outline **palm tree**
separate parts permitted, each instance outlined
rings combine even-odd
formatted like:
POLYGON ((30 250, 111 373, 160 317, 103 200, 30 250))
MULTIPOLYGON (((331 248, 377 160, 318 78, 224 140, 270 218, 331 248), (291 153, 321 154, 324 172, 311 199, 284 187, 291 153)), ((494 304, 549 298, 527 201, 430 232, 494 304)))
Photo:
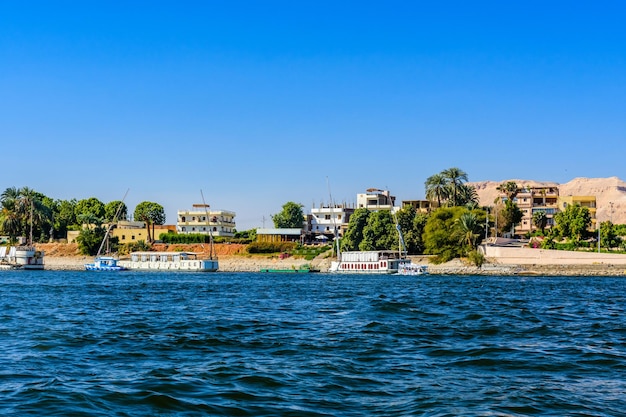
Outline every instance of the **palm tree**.
POLYGON ((477 192, 475 187, 470 185, 464 184, 460 184, 458 191, 458 205, 473 206, 475 207, 478 206, 480 200, 477 192))
POLYGON ((425 182, 426 194, 426 198, 431 201, 437 201, 439 207, 441 207, 442 200, 448 199, 449 195, 448 182, 444 175, 441 173, 439 174, 435 174, 427 178, 425 182))
POLYGON ((500 192, 505 194, 508 200, 512 201, 519 192, 520 190, 516 183, 513 181, 510 181, 503 183, 496 187, 496 189, 500 192))
POLYGON ((450 187, 452 187, 453 205, 457 207, 457 200, 458 188, 466 182, 468 181, 467 173, 459 168, 453 167, 445 170, 441 173, 447 181, 450 187))
POLYGON ((542 211, 537 211, 533 213, 532 218, 533 224, 542 231, 542 234, 545 234, 545 228, 547 224, 548 219, 547 215, 545 211, 541 210, 542 211))
POLYGON ((39 227, 41 229, 44 223, 50 219, 51 215, 50 209, 42 203, 43 195, 27 187, 23 187, 19 189, 12 187, 6 189, 0 196, 0 203, 2 203, 2 220, 3 230, 10 234, 15 234, 12 236, 24 235, 28 229, 29 233, 29 240, 32 244, 32 227, 39 227))
POLYGON ((457 219, 458 229, 458 235, 461 242, 468 245, 471 249, 475 249, 481 226, 478 221, 477 217, 474 213, 470 212, 465 212, 457 219))

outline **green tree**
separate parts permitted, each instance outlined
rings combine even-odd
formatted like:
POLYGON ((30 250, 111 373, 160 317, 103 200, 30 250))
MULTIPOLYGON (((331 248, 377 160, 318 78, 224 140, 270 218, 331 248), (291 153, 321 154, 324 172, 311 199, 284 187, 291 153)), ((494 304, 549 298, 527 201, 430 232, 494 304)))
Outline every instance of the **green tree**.
MULTIPOLYGON (((100 225, 94 226, 87 226, 82 229, 76 239, 76 240, 80 253, 84 255, 88 255, 92 256, 96 255, 103 240, 106 232, 104 228, 100 225)), ((91 214, 87 214, 83 216, 94 216, 91 214)))
POLYGON ((371 213, 368 217, 367 222, 363 230, 363 239, 359 245, 359 250, 365 251, 378 250, 394 250, 399 249, 399 239, 393 218, 390 212, 385 210, 379 210, 371 213))
POLYGON ((160 204, 154 202, 144 201, 137 205, 134 212, 134 218, 138 220, 146 223, 148 238, 148 243, 152 243, 154 238, 154 225, 160 225, 164 224, 166 219, 164 209, 160 204), (152 226, 152 233, 149 231, 152 226))
POLYGON ((27 187, 20 188, 10 187, 5 190, 0 197, 0 202, 2 205, 2 219, 1 224, 4 231, 9 234, 12 240, 19 235, 29 236, 29 241, 32 243, 34 236, 40 236, 44 235, 44 227, 51 222, 51 211, 44 203, 46 196, 27 187))
POLYGON ((115 200, 110 202, 105 205, 105 211, 104 222, 115 222, 121 219, 126 219, 128 215, 128 209, 125 203, 119 200, 115 200))
POLYGON ((424 229, 424 234, 423 236, 426 254, 435 255, 433 259, 433 263, 442 263, 461 256, 464 252, 463 246, 459 244, 457 219, 464 213, 468 211, 462 207, 442 207, 430 213, 424 229))
POLYGON ((554 216, 556 226, 561 237, 568 239, 576 243, 580 242, 587 233, 587 231, 591 225, 591 216, 588 208, 576 204, 574 205, 568 205, 565 210, 558 213, 554 216))
POLYGON ((447 180, 445 176, 441 173, 435 174, 427 178, 425 182, 426 198, 432 202, 437 201, 437 207, 441 207, 443 202, 449 198, 449 189, 447 180))
POLYGON ((474 186, 466 184, 461 184, 458 188, 457 201, 456 205, 470 207, 470 209, 477 208, 479 203, 479 199, 478 194, 474 186))
POLYGON ((428 216, 422 213, 417 212, 413 206, 406 206, 397 212, 396 216, 405 242, 407 252, 410 254, 422 254, 424 250, 423 233, 428 216))
POLYGON ((75 209, 75 213, 77 220, 82 221, 89 219, 89 221, 94 221, 93 224, 102 222, 105 216, 105 205, 101 201, 94 197, 91 198, 80 200, 76 203, 75 209), (95 219, 100 219, 96 222, 95 219))
POLYGON ((517 182, 511 181, 507 181, 509 182, 501 183, 498 187, 497 185, 496 190, 506 195, 507 200, 511 200, 511 201, 516 197, 520 190, 520 189, 516 183, 517 182))
POLYGON ((271 215, 275 228, 295 228, 302 229, 304 221, 304 215, 302 209, 303 205, 291 201, 286 203, 282 207, 282 211, 275 215, 271 215))
POLYGON ((622 239, 617 235, 615 226, 611 221, 600 222, 600 228, 601 246, 608 249, 619 247, 622 243, 622 239))
POLYGON ((349 223, 346 231, 341 241, 341 251, 354 251, 358 250, 362 240, 363 240, 363 231, 367 223, 368 218, 371 213, 368 209, 358 207, 350 217, 349 223))
POLYGON ((77 202, 76 198, 71 200, 55 200, 55 207, 53 215, 53 226, 58 236, 65 237, 68 230, 78 230, 79 224, 76 214, 76 208, 77 202))
POLYGON ((453 167, 445 170, 441 173, 446 179, 449 185, 452 190, 452 205, 455 206, 459 205, 458 202, 458 190, 464 183, 468 181, 468 176, 466 172, 457 167, 453 167))
POLYGON ((511 234, 514 234, 514 229, 516 225, 520 223, 523 217, 523 212, 519 208, 516 203, 514 203, 512 199, 507 199, 504 204, 504 208, 501 213, 504 221, 502 225, 502 230, 505 231, 511 230, 511 234))
POLYGON ((470 211, 465 211, 456 220, 456 226, 455 234, 458 238, 460 243, 466 247, 466 253, 476 248, 478 240, 481 236, 483 231, 483 227, 482 222, 479 222, 477 214, 470 211))
POLYGON ((545 229, 547 225, 548 219, 546 212, 542 210, 538 210, 540 211, 535 211, 532 216, 532 219, 533 223, 537 228, 541 230, 542 234, 545 234, 545 229))

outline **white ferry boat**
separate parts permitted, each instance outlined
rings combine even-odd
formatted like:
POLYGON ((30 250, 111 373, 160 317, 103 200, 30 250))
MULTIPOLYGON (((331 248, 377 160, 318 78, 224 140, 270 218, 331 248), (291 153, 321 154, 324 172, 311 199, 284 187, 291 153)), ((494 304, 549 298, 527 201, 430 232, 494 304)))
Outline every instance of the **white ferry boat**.
POLYGON ((214 272, 218 270, 218 260, 211 257, 208 259, 199 259, 197 253, 193 252, 132 252, 130 255, 130 260, 122 260, 118 261, 118 265, 130 270, 155 271, 178 271, 201 272, 214 272))
POLYGON ((379 251, 349 251, 340 253, 340 260, 332 262, 329 272, 338 273, 363 274, 390 274, 397 273, 402 266, 411 262, 402 252, 385 250, 379 251))

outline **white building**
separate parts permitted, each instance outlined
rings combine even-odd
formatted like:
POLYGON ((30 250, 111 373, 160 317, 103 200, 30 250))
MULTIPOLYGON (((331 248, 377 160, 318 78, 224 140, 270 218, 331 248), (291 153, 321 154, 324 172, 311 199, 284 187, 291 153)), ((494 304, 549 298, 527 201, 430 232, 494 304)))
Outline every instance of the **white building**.
POLYGON ((209 205, 201 204, 194 204, 191 210, 179 210, 177 213, 177 222, 176 229, 178 234, 209 234, 209 230, 213 237, 217 236, 232 237, 234 236, 236 225, 234 220, 235 212, 224 210, 211 210, 209 205))
POLYGON ((343 233, 347 228, 350 218, 354 211, 354 208, 349 208, 344 205, 330 205, 317 208, 312 208, 308 227, 310 233, 314 236, 324 235, 330 239, 333 237, 336 229, 339 236, 343 236, 343 233))
POLYGON ((392 196, 388 190, 383 190, 372 188, 366 190, 366 193, 362 194, 357 194, 357 208, 365 208, 372 211, 388 210, 390 211, 394 210, 395 200, 395 196, 392 196))

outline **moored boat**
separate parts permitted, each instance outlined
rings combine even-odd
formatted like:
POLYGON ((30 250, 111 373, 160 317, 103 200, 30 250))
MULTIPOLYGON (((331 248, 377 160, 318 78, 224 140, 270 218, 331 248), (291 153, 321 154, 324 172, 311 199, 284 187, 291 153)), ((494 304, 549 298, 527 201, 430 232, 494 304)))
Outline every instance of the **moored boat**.
POLYGON ((409 264, 404 264, 399 268, 398 273, 400 275, 423 275, 428 274, 428 265, 422 265, 418 264, 408 263, 409 264))
POLYGON ((118 264, 118 259, 111 256, 100 256, 96 257, 93 263, 85 264, 85 269, 89 271, 122 271, 127 269, 127 268, 118 264))
POLYGON ((44 252, 36 249, 34 246, 28 245, 26 246, 13 246, 9 248, 8 254, 6 254, 6 247, 0 248, 0 266, 4 269, 44 270, 44 252))
POLYGON ((378 251, 356 251, 342 252, 340 255, 340 260, 332 262, 328 272, 358 274, 390 274, 397 273, 402 266, 411 262, 403 253, 397 251, 382 250, 378 251))
POLYGON ((132 252, 130 255, 130 260, 120 260, 117 264, 130 270, 155 271, 176 271, 199 272, 214 272, 218 270, 218 263, 217 259, 203 259, 199 258, 197 253, 193 252, 132 252))

